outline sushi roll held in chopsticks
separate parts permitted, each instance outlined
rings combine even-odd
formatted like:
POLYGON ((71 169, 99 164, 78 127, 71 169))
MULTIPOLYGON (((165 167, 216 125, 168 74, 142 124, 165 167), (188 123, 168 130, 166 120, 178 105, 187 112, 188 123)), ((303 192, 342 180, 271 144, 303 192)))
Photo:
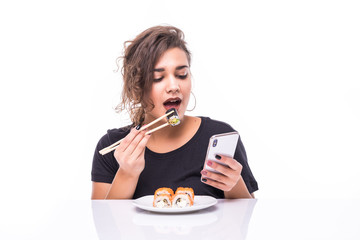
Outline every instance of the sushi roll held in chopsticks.
POLYGON ((180 124, 180 119, 178 115, 177 110, 174 108, 172 108, 166 111, 166 113, 168 113, 172 111, 174 111, 169 115, 167 116, 167 120, 170 125, 172 126, 176 126, 180 124))

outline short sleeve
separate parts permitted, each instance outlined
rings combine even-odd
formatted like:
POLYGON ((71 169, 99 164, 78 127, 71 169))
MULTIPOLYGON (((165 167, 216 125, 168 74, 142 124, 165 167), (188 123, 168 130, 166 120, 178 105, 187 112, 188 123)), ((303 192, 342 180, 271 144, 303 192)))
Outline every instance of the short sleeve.
POLYGON ((257 182, 254 177, 248 163, 246 152, 243 144, 240 137, 239 138, 238 144, 237 146, 234 157, 243 167, 241 174, 242 177, 248 189, 249 193, 252 193, 258 190, 258 186, 257 182))
POLYGON ((91 180, 95 182, 113 183, 112 182, 119 167, 119 165, 112 153, 110 153, 103 155, 100 154, 99 151, 104 148, 112 144, 109 138, 108 134, 107 134, 101 138, 98 143, 95 150, 93 158, 91 176, 91 180))

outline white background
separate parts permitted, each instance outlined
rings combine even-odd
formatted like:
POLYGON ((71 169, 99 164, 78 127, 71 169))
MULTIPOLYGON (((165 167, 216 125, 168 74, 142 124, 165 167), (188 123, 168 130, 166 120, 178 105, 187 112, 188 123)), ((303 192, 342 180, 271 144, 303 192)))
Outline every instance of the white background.
POLYGON ((91 192, 90 174, 93 154, 97 141, 110 129, 128 124, 128 117, 114 113, 114 108, 119 101, 121 86, 121 75, 113 72, 116 68, 115 60, 122 53, 124 41, 131 39, 147 28, 159 24, 170 24, 182 29, 193 57, 192 71, 197 107, 190 115, 205 116, 227 122, 239 131, 247 152, 250 166, 259 184, 258 198, 360 198, 359 148, 360 144, 360 68, 360 9, 358 1, 243 1, 175 1, 22 1, 1 1, 0 6, 0 96, 1 122, 0 126, 1 160, 0 174, 2 215, 9 217, 2 224, 15 222, 18 218, 11 213, 16 205, 17 211, 30 211, 21 218, 28 229, 37 222, 31 216, 35 212, 39 218, 49 213, 38 209, 51 209, 63 199, 89 199, 91 192))

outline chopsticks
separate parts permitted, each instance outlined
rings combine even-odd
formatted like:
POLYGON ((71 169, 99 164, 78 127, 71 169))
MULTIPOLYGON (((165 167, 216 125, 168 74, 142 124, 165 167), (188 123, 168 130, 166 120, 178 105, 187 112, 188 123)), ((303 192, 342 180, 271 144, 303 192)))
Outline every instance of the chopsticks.
MULTIPOLYGON (((120 139, 120 140, 107 147, 106 147, 99 151, 100 155, 104 155, 116 149, 123 139, 120 139)), ((150 123, 140 128, 139 131, 141 131, 151 126, 160 121, 164 118, 174 113, 175 110, 173 110, 168 112, 162 116, 156 119, 150 123)), ((167 122, 157 127, 146 132, 145 134, 148 135, 169 125, 171 124, 167 121, 167 122)))

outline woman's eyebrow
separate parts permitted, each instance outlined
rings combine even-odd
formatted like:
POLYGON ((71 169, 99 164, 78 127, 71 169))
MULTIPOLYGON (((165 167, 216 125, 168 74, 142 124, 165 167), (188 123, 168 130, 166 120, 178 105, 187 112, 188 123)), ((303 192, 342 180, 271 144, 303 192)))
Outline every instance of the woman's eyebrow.
POLYGON ((158 68, 153 70, 155 72, 162 72, 166 70, 163 68, 158 68))
MULTIPOLYGON (((152 71, 157 72, 163 72, 166 70, 163 68, 156 68, 152 71)), ((176 67, 176 70, 179 70, 184 68, 188 68, 188 66, 186 65, 183 65, 176 67)))
POLYGON ((188 66, 187 65, 184 65, 176 67, 176 70, 179 70, 184 68, 188 68, 188 66))

